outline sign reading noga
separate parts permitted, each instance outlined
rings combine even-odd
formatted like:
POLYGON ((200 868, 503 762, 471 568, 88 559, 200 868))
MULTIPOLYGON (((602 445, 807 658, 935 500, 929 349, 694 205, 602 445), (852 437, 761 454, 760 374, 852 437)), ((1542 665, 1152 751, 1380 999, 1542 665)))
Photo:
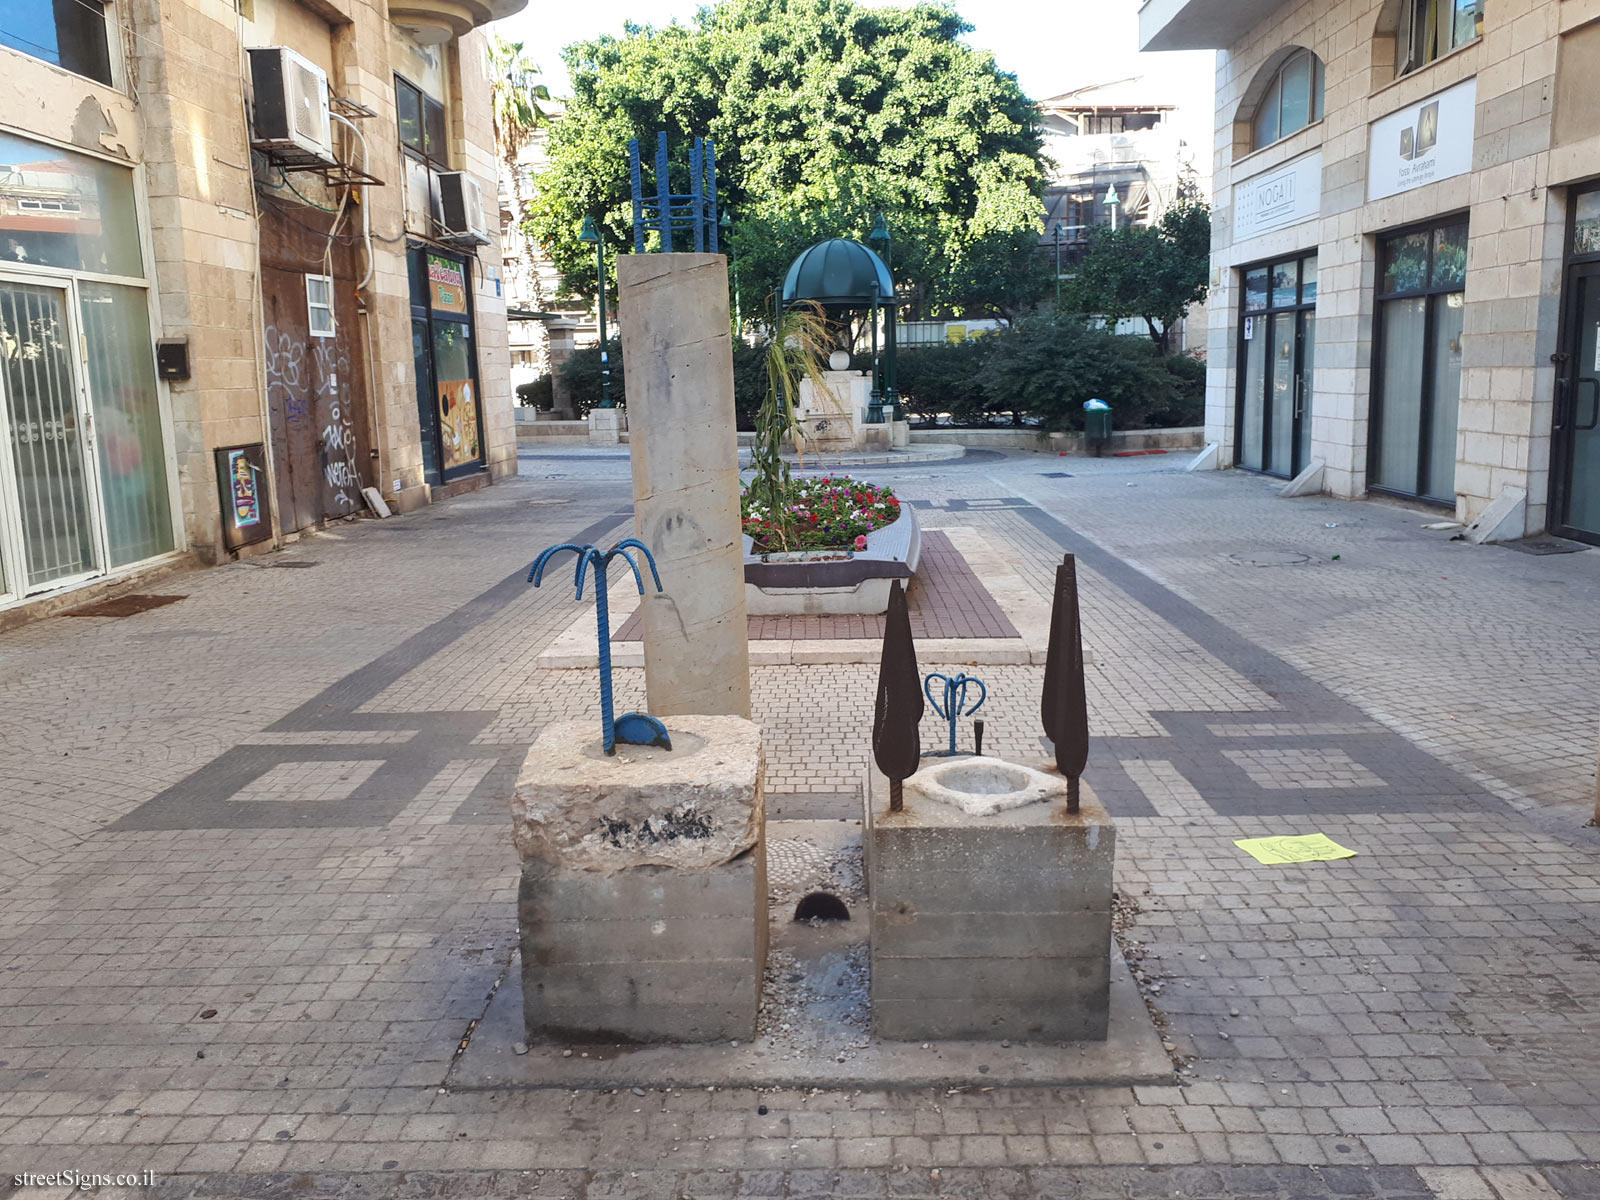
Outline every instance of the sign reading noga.
POLYGON ((1370 128, 1368 200, 1377 200, 1471 171, 1475 127, 1476 85, 1475 77, 1373 122, 1370 128))
POLYGON ((1234 240, 1238 242, 1317 217, 1320 213, 1322 166, 1321 153, 1314 153, 1239 183, 1233 188, 1234 240))

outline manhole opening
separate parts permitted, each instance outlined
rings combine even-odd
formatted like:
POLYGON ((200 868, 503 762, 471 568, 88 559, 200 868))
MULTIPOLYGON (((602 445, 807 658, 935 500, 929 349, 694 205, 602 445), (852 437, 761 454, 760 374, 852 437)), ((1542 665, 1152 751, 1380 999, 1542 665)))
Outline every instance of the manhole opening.
POLYGON ((68 610, 64 615, 78 617, 122 618, 168 605, 186 599, 184 595, 131 594, 68 610))
POLYGON ((838 920, 847 921, 851 919, 847 906, 834 894, 818 891, 809 893, 798 902, 794 916, 794 921, 815 920, 838 920))
POLYGON ((1311 562, 1311 556, 1304 553, 1287 550, 1264 550, 1245 553, 1235 553, 1227 556, 1234 565, 1257 567, 1297 565, 1311 562))

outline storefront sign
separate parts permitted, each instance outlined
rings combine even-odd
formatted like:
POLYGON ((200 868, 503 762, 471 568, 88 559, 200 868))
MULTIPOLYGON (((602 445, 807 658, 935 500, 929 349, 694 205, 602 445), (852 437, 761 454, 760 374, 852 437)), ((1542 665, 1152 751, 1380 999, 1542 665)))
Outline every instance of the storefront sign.
POLYGON ((1321 153, 1314 153, 1266 173, 1246 180, 1234 186, 1234 240, 1238 242, 1315 218, 1320 214, 1322 159, 1321 153))
POLYGON ((432 307, 434 311, 464 315, 468 313, 464 269, 461 263, 439 256, 430 254, 426 257, 432 307))
POLYGON ((1384 198, 1471 171, 1475 128, 1476 80, 1472 79, 1372 123, 1370 130, 1368 200, 1384 198))

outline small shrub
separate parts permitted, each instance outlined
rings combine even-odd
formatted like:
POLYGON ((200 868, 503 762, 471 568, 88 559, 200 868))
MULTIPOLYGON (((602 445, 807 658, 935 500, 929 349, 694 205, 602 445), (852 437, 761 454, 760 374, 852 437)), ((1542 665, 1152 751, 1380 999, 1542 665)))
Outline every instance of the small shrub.
POLYGON ((553 375, 547 374, 530 381, 518 384, 515 389, 518 406, 533 408, 540 411, 549 411, 553 406, 553 375))
POLYGON ((940 414, 949 413, 954 424, 985 424, 992 410, 992 398, 984 387, 985 363, 990 350, 989 337, 900 350, 897 354, 896 384, 903 407, 926 423, 934 423, 940 414))
MULTIPOLYGON (((598 407, 602 401, 602 379, 599 347, 595 346, 575 351, 561 369, 579 418, 585 417, 590 409, 598 407)), ((624 368, 619 340, 608 340, 608 346, 610 359, 611 397, 616 406, 625 408, 625 391, 624 368)))
POLYGON ((1031 413, 1047 430, 1082 430, 1084 401, 1098 397, 1112 406, 1115 428, 1145 428, 1152 413, 1181 413, 1184 393, 1178 377, 1148 339, 1113 334, 1076 320, 1035 317, 991 337, 984 365, 984 386, 991 408, 1031 413))

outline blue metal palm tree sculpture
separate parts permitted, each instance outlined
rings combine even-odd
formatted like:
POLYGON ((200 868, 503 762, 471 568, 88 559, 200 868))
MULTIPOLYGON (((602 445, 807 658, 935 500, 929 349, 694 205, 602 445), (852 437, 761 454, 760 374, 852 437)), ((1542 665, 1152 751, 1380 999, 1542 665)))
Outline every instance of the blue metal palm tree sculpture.
POLYGON ((936 671, 928 675, 924 682, 924 691, 936 714, 949 723, 949 746, 946 756, 954 756, 957 752, 957 722, 960 717, 974 715, 983 705, 986 699, 986 686, 979 678, 961 673, 952 678, 936 671), (973 685, 978 688, 979 693, 975 703, 967 707, 967 688, 973 685), (936 680, 942 683, 942 704, 940 697, 935 695, 934 686, 936 680))
POLYGON ((578 555, 575 576, 577 598, 581 600, 585 577, 591 562, 594 568, 598 640, 598 662, 601 686, 602 736, 604 753, 614 755, 616 742, 672 749, 668 733, 661 721, 649 714, 630 712, 614 720, 607 584, 607 569, 612 558, 621 557, 632 570, 640 594, 645 593, 640 569, 628 549, 635 549, 643 554, 658 592, 662 587, 656 565, 648 548, 635 538, 625 538, 604 553, 592 545, 561 544, 547 548, 538 555, 530 569, 529 580, 535 587, 540 586, 545 566, 556 553, 568 549, 578 555))

